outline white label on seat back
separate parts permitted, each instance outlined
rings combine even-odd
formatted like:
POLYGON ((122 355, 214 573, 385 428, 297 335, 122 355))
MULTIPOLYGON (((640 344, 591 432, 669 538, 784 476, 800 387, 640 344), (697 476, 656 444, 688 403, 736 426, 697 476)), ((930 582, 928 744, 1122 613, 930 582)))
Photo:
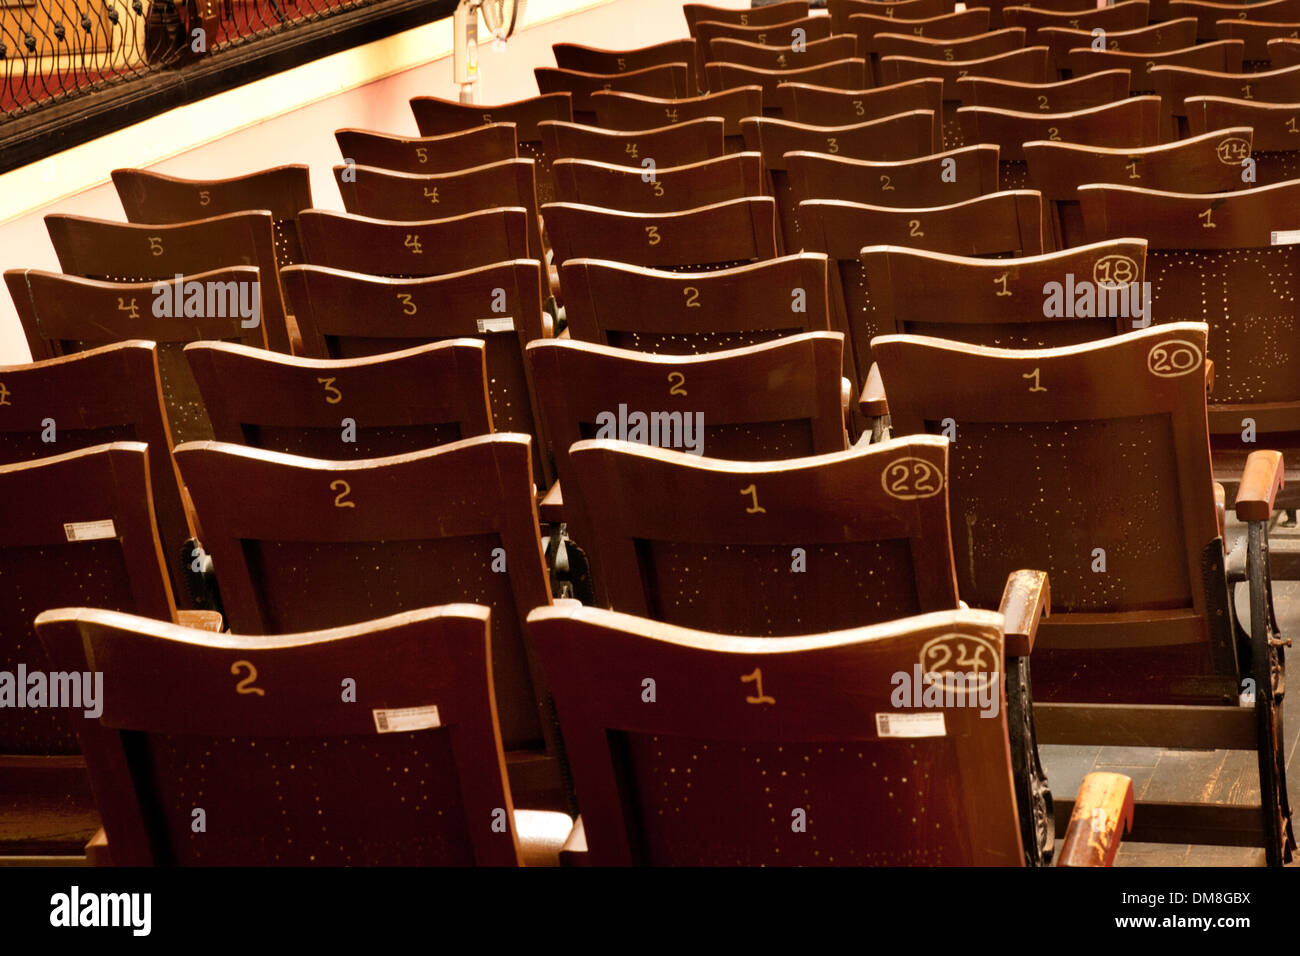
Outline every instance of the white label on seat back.
POLYGON ((437 705, 426 706, 389 709, 373 709, 372 713, 378 733, 406 732, 441 727, 437 705))
POLYGON ((67 541, 71 542, 89 540, 116 538, 117 536, 114 524, 110 518, 97 521, 64 523, 64 528, 67 541))
POLYGON ((1270 241, 1271 245, 1287 245, 1300 243, 1300 229, 1295 230, 1275 231, 1270 232, 1270 241))
POLYGON ((882 738, 889 737, 931 737, 946 736, 946 727, 943 712, 932 713, 876 713, 875 717, 878 736, 882 738))
POLYGON ((481 319, 476 320, 479 333, 494 332, 510 332, 515 330, 515 326, 513 321, 513 317, 508 316, 499 318, 481 319))

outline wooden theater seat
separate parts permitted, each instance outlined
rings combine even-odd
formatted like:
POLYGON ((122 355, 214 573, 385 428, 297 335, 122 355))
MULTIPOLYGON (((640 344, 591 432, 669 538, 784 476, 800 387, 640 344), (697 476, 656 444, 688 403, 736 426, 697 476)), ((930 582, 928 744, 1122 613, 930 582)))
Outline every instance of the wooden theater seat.
POLYGON ((957 95, 963 106, 991 108, 1022 112, 1073 112, 1125 100, 1129 95, 1129 70, 1109 70, 1070 80, 1046 83, 1025 83, 981 77, 969 77, 956 81, 957 95))
MULTIPOLYGON (((1231 127, 1249 127, 1252 135, 1236 134, 1247 141, 1250 158, 1254 160, 1252 185, 1271 185, 1300 177, 1300 101, 1288 103, 1267 103, 1211 96, 1187 97, 1184 109, 1191 135, 1204 136, 1206 132, 1231 127)), ((1238 147, 1224 157, 1235 161, 1231 184, 1214 191, 1226 191, 1236 187, 1246 179, 1243 167, 1245 158, 1239 144, 1233 144, 1238 147)), ((1153 184, 1152 188, 1173 188, 1172 184, 1153 184)), ((1179 185, 1179 190, 1188 191, 1187 187, 1179 185)))
POLYGON ((1119 3, 1094 9, 1066 11, 1051 10, 1038 6, 1007 6, 1002 9, 1003 19, 1007 26, 1025 27, 1029 32, 1027 41, 1030 45, 1037 43, 1037 31, 1044 28, 1057 27, 1090 31, 1096 28, 1109 32, 1137 29, 1149 23, 1149 7, 1148 0, 1123 0, 1119 3))
POLYGON ((809 5, 807 0, 784 0, 780 2, 759 7, 739 9, 694 3, 682 4, 682 10, 690 36, 698 37, 698 24, 705 22, 735 25, 745 27, 757 27, 780 23, 809 16, 809 5))
POLYGON ((547 122, 540 125, 545 154, 550 162, 563 158, 577 158, 614 164, 642 166, 645 158, 653 159, 655 165, 664 167, 684 165, 725 155, 725 121, 717 117, 703 117, 648 129, 614 130, 571 123, 547 122))
POLYGON ((1252 132, 1248 126, 1239 125, 1161 145, 1129 149, 1040 140, 1025 143, 1023 149, 1030 185, 1041 192, 1049 207, 1061 248, 1087 242, 1077 188, 1090 183, 1140 184, 1151 189, 1178 189, 1184 192, 1211 193, 1244 188, 1242 160, 1251 154, 1252 132))
MULTIPOLYGON (((1088 47, 1072 49, 1067 53, 1066 64, 1074 76, 1080 76, 1104 70, 1127 68, 1131 73, 1131 91, 1135 94, 1160 93, 1156 70, 1163 66, 1188 67, 1212 72, 1241 73, 1243 44, 1241 40, 1225 40, 1190 46, 1183 49, 1156 53, 1138 53, 1119 50, 1094 50, 1088 47)), ((1175 139, 1175 133, 1171 126, 1165 134, 1167 139, 1175 139)))
POLYGON ((763 95, 761 87, 751 86, 677 99, 665 99, 612 91, 593 93, 592 100, 598 126, 612 130, 660 129, 661 124, 674 124, 710 117, 723 118, 725 151, 729 153, 743 151, 745 147, 739 125, 741 118, 763 114, 763 95))
POLYGON ((989 19, 988 10, 984 8, 971 8, 960 12, 942 14, 937 16, 911 19, 879 14, 854 14, 849 17, 848 32, 856 36, 858 55, 865 57, 871 56, 874 61, 880 54, 880 48, 874 40, 878 34, 899 34, 930 39, 954 39, 970 37, 987 32, 989 19))
POLYGON ((631 264, 678 271, 702 271, 774 258, 779 253, 775 201, 768 195, 738 199, 678 212, 650 213, 626 213, 593 206, 565 203, 546 204, 543 208, 558 267, 573 258, 604 258, 631 264))
POLYGON ((1086 232, 1091 240, 1135 235, 1148 239, 1147 273, 1153 289, 1153 314, 1157 322, 1207 321, 1210 327, 1209 356, 1215 363, 1215 381, 1209 408, 1209 428, 1215 463, 1215 477, 1233 496, 1247 457, 1258 448, 1274 448, 1289 457, 1286 489, 1278 495, 1279 508, 1296 508, 1300 499, 1300 350, 1296 346, 1296 306, 1284 278, 1297 274, 1293 207, 1300 193, 1300 183, 1290 182, 1232 192, 1202 195, 1166 192, 1120 185, 1089 185, 1079 189, 1086 232), (1248 434, 1246 418, 1255 426, 1248 434))
POLYGON ((783 120, 813 126, 841 126, 862 123, 916 110, 930 110, 939 115, 942 108, 942 80, 922 79, 872 89, 860 90, 839 90, 802 83, 782 83, 776 88, 775 101, 783 120))
POLYGON ((949 62, 960 60, 982 59, 1024 48, 1026 35, 1025 28, 1006 28, 952 38, 936 38, 909 34, 902 31, 877 33, 872 40, 872 50, 878 57, 901 56, 949 62))
POLYGON ((1290 21, 1300 19, 1300 3, 1295 0, 1274 0, 1270 2, 1242 3, 1220 3, 1203 0, 1169 0, 1169 17, 1193 17, 1198 21, 1197 41, 1211 41, 1219 38, 1218 23, 1227 18, 1243 20, 1290 21))
POLYGON ((236 633, 271 634, 338 626, 449 601, 469 600, 492 607, 492 670, 501 734, 516 798, 550 809, 562 801, 553 724, 545 708, 545 681, 523 635, 523 618, 531 608, 550 604, 550 592, 540 547, 528 435, 500 434, 476 437, 419 452, 374 459, 343 461, 308 458, 217 442, 179 445, 173 453, 194 501, 209 550, 220 573, 228 623, 236 633))
POLYGON ((537 160, 537 187, 539 203, 554 199, 549 166, 545 161, 538 124, 544 121, 572 122, 574 118, 573 97, 568 92, 557 92, 500 104, 464 104, 457 101, 428 96, 413 97, 410 106, 421 137, 438 136, 496 123, 515 123, 518 154, 537 160))
POLYGON ((778 85, 784 82, 797 82, 848 90, 859 90, 869 85, 871 79, 864 59, 852 57, 810 66, 780 70, 761 69, 733 63, 709 61, 706 65, 706 75, 709 89, 715 91, 755 85, 763 89, 765 102, 772 98, 778 85))
MULTIPOLYGON (((32 461, 0 465, 0 494, 5 502, 6 517, 0 532, 0 669, 13 674, 21 663, 29 673, 56 670, 43 652, 32 624, 37 614, 49 608, 90 603, 170 621, 176 614, 150 498, 150 448, 133 441, 98 445, 32 461)), ((77 856, 100 824, 74 730, 82 721, 85 709, 0 707, 0 769, 6 784, 0 798, 0 853, 13 856, 77 856)), ((79 673, 97 668, 75 667, 79 673)))
MULTIPOLYGON (((549 669, 555 673, 554 690, 583 812, 570 845, 575 859, 592 866, 827 865, 1024 865, 1026 858, 1019 822, 1013 730, 969 707, 901 711, 891 702, 899 673, 908 675, 933 646, 983 652, 983 667, 998 667, 1011 642, 1001 615, 969 610, 938 612, 850 630, 790 637, 723 636, 594 608, 563 607, 530 613, 528 626, 549 669), (929 720, 933 736, 901 738, 899 720, 929 720)), ((1093 773, 1084 778, 1058 857, 1059 865, 1110 865, 1132 817, 1133 781, 1121 774, 1093 773)), ((962 679, 979 685, 979 664, 967 664, 962 679)))
POLYGON ((530 256, 529 238, 535 223, 524 207, 505 207, 481 210, 444 219, 432 217, 422 221, 400 221, 367 217, 322 210, 305 210, 300 219, 305 264, 335 268, 372 275, 396 277, 436 276, 530 256))
POLYGON ((0 366, 0 464, 7 465, 59 455, 112 442, 142 442, 147 445, 152 505, 173 592, 187 608, 192 602, 185 570, 191 563, 196 542, 171 456, 172 439, 162 398, 155 342, 129 340, 24 365, 0 366))
MULTIPOLYGON (((1280 725, 1283 653, 1273 620, 1267 562, 1267 522, 1281 478, 1281 455, 1258 451, 1239 486, 1236 512, 1249 526, 1251 630, 1242 629, 1225 575, 1223 534, 1210 463, 1204 381, 1207 327, 1200 323, 1174 322, 1097 342, 1056 349, 1022 351, 991 349, 924 337, 884 336, 872 341, 897 434, 914 435, 955 422, 949 495, 959 591, 972 607, 995 608, 1006 572, 1027 563, 1051 574, 1054 613, 1039 628, 1033 655, 1034 709, 1043 743, 1249 750, 1259 754, 1261 806, 1141 801, 1135 810, 1134 840, 1264 846, 1269 865, 1280 865, 1293 848, 1280 725), (1252 707, 1239 698, 1246 678, 1257 683, 1252 707)), ((1150 279, 1158 266, 1153 242, 1146 262, 1150 279)), ((1055 810, 1063 816, 1070 804, 1058 800, 1055 810)))
POLYGON ((185 179, 141 169, 114 169, 110 175, 129 223, 181 224, 224 214, 266 209, 270 211, 274 222, 277 263, 281 266, 301 261, 296 224, 299 211, 313 207, 308 165, 286 165, 226 179, 212 180, 185 179))
MULTIPOLYGON (((1033 6, 1044 11, 1059 12, 1074 14, 1088 13, 1097 9, 1094 0, 1035 0, 1033 6)), ((1006 25, 1004 11, 1019 5, 1019 0, 980 0, 980 2, 970 4, 971 7, 987 7, 990 12, 990 29, 999 29, 1006 25)))
POLYGON ((901 21, 932 18, 954 13, 956 0, 827 0, 827 10, 835 33, 852 32, 852 17, 856 15, 880 15, 901 21))
POLYGON ((118 866, 528 865, 557 865, 559 845, 545 839, 546 828, 572 822, 562 814, 532 814, 515 810, 490 686, 489 609, 467 603, 419 609, 339 628, 278 636, 201 635, 188 628, 112 611, 72 607, 41 614, 38 633, 52 660, 67 670, 97 669, 104 674, 103 713, 79 730, 104 822, 108 857, 118 866))
POLYGON ((1104 35, 1091 33, 1094 28, 1058 26, 1040 27, 1035 34, 1035 42, 1047 45, 1051 51, 1051 64, 1053 69, 1064 71, 1069 69, 1068 56, 1070 50, 1082 48, 1142 53, 1162 53, 1186 48, 1195 45, 1196 20, 1189 17, 1126 30, 1105 30, 1104 35))
MULTIPOLYGON (((1242 11, 1237 11, 1233 18, 1218 20, 1215 25, 1216 36, 1221 39, 1240 39, 1244 41, 1243 63, 1246 71, 1267 70, 1284 64, 1273 64, 1268 44, 1270 40, 1281 38, 1288 39, 1300 39, 1300 23, 1293 18, 1290 22, 1263 22, 1253 19, 1236 19, 1242 11)), ((1248 16, 1252 16, 1254 11, 1246 11, 1248 16)))
POLYGON ((214 426, 215 440, 296 455, 341 460, 374 458, 416 451, 493 432, 485 372, 485 343, 472 339, 455 339, 371 357, 340 359, 314 359, 291 357, 224 343, 195 343, 185 348, 214 426))
POLYGON ((516 158, 518 154, 515 123, 501 122, 474 127, 437 136, 406 137, 355 129, 340 129, 335 132, 335 138, 346 165, 374 167, 401 172, 424 174, 446 173, 516 158))
POLYGON ((785 21, 746 25, 715 20, 702 21, 696 24, 692 35, 697 39, 697 74, 706 87, 718 91, 710 84, 706 67, 708 62, 719 60, 711 52, 712 41, 719 39, 731 39, 792 50, 796 44, 817 42, 830 38, 832 31, 831 19, 827 17, 810 17, 803 14, 785 21))
MULTIPOLYGON (((536 402, 523 351, 527 342, 552 335, 551 320, 542 309, 541 263, 527 259, 507 261, 436 277, 395 279, 367 276, 324 267, 294 265, 283 272, 285 288, 301 317, 306 356, 319 359, 345 359, 380 355, 432 342, 473 337, 484 341, 491 417, 495 430, 524 433, 537 438, 536 402)), ((535 481, 544 488, 548 477, 542 456, 534 456, 535 481)))
POLYGON ((553 165, 559 201, 633 212, 680 211, 749 196, 763 195, 767 187, 760 154, 746 151, 682 166, 656 167, 651 171, 634 165, 614 165, 570 158, 556 160, 553 165))
POLYGON ((62 214, 47 215, 44 221, 61 268, 67 274, 105 281, 135 283, 145 280, 172 281, 176 275, 190 276, 232 266, 253 266, 259 270, 259 302, 267 346, 279 352, 290 352, 290 335, 277 269, 274 219, 269 210, 230 213, 200 220, 167 225, 129 224, 62 214))
POLYGON ((810 152, 792 152, 785 155, 791 202, 796 205, 804 200, 824 199, 893 207, 923 207, 962 201, 998 191, 998 146, 978 145, 908 160, 872 162, 810 152))
MULTIPOLYGON (((697 355, 656 355, 584 342, 558 340, 531 343, 527 354, 538 390, 549 454, 561 484, 569 472, 569 449, 574 443, 597 435, 606 413, 618 420, 640 412, 654 424, 661 416, 668 434, 644 435, 645 441, 717 458, 756 460, 792 458, 846 449, 845 413, 848 407, 840 380, 844 339, 841 333, 817 332, 786 337, 771 342, 697 355)), ((562 485, 556 485, 542 504, 542 520, 563 521, 562 485)))
POLYGON ((785 70, 802 69, 852 58, 858 55, 856 39, 851 35, 836 35, 799 45, 776 46, 730 38, 716 38, 710 44, 708 62, 723 62, 765 70, 785 70))

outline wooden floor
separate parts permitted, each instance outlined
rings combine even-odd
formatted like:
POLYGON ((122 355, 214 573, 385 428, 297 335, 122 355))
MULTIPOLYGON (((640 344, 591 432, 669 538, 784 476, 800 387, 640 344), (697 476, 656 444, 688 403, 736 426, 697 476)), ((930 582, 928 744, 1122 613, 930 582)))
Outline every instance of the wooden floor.
MULTIPOLYGON (((1240 751, 1168 750, 1153 748, 1042 746, 1040 756, 1054 795, 1073 796, 1086 772, 1097 770, 1120 772, 1132 777, 1136 799, 1255 805, 1260 801, 1256 755, 1240 751)), ((1264 866, 1263 849, 1124 842, 1115 861, 1115 866, 1264 866)), ((1297 755, 1300 732, 1300 691, 1290 682, 1284 704, 1284 728, 1287 758, 1288 790, 1293 811, 1300 806, 1300 759, 1297 755)), ((1283 637, 1300 637, 1300 582, 1273 582, 1276 616, 1283 637)), ((1270 531, 1270 541, 1288 540, 1300 542, 1300 530, 1275 525, 1270 531)), ((1250 615, 1246 587, 1241 585, 1236 596, 1237 611, 1245 622, 1250 615)), ((1227 532, 1229 549, 1245 532, 1245 525, 1234 524, 1230 516, 1227 532)), ((1294 675, 1299 644, 1287 661, 1294 675)), ((1300 866, 1299 858, 1291 866, 1300 866)))

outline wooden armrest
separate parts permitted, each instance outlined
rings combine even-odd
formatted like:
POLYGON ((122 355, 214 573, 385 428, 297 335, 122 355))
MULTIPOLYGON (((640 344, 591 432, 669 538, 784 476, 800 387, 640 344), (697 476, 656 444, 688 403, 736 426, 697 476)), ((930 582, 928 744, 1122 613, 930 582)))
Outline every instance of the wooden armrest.
POLYGON ((882 380, 876 363, 872 363, 867 379, 859 400, 859 408, 863 415, 869 418, 882 417, 889 414, 889 410, 882 380))
POLYGON ((109 853, 108 843, 105 829, 101 826, 85 846, 85 855, 88 864, 92 866, 111 866, 112 862, 109 853))
POLYGON ((581 601, 574 598, 552 598, 552 606, 555 607, 575 611, 584 607, 581 601))
POLYGON ((1205 386, 1207 395, 1211 393, 1213 389, 1215 379, 1214 374, 1214 364, 1212 360, 1207 358, 1205 361, 1205 386))
POLYGON ((1050 615, 1050 587, 1047 572, 1035 570, 1016 570, 1009 575, 1001 600, 999 609, 1004 616, 1005 652, 1008 657, 1028 656, 1031 652, 1041 618, 1050 615))
POLYGON ((542 317, 542 324, 543 338, 554 338, 554 318, 547 312, 543 310, 542 317))
POLYGON ((846 421, 849 417, 852 395, 852 384, 847 377, 841 377, 841 412, 846 421))
POLYGON ((555 298, 557 302, 562 301, 560 294, 561 290, 560 283, 560 276, 557 266, 548 263, 546 267, 547 271, 549 289, 551 296, 555 298))
POLYGON ((1123 834, 1132 829, 1134 802, 1132 779, 1121 774, 1094 771, 1085 777, 1079 789, 1057 862, 1058 867, 1111 866, 1123 834))
POLYGON ((1226 490, 1222 484, 1218 482, 1214 482, 1213 486, 1216 509, 1216 513, 1220 537, 1226 539, 1226 490))
POLYGON ((570 331, 567 325, 558 335, 553 337, 560 339, 571 339, 570 331))
POLYGON ((579 814, 568 837, 559 852, 561 866, 588 866, 588 851, 583 820, 579 814))
POLYGON ((183 626, 219 633, 223 630, 223 619, 220 612, 209 610, 177 610, 177 623, 183 626))
POLYGON ((559 523, 564 521, 562 492, 560 484, 557 480, 547 491, 539 503, 539 520, 548 523, 559 523))
POLYGON ((1235 510, 1237 519, 1247 521, 1268 521, 1273 510, 1276 496, 1283 484, 1284 466, 1282 453, 1276 451, 1258 450, 1249 455, 1243 471, 1235 503, 1235 510))

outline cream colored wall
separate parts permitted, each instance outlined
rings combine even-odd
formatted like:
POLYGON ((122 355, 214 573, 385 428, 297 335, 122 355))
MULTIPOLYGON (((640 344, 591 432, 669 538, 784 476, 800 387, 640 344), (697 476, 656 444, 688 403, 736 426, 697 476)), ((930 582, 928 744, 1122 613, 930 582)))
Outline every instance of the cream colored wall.
MULTIPOLYGON (((417 133, 406 101, 417 94, 457 98, 451 66, 452 22, 447 19, 317 61, 174 110, 0 177, 0 267, 59 270, 42 218, 56 212, 119 220, 125 218, 108 176, 117 167, 145 167, 180 177, 222 178, 281 164, 307 163, 311 168, 314 203, 321 208, 342 209, 330 168, 341 159, 332 135, 336 128, 355 127, 399 133, 417 133)), ((503 102, 537 94, 532 67, 554 64, 550 44, 566 41, 609 48, 635 48, 687 35, 678 0, 529 0, 525 27, 499 52, 486 43, 480 53, 482 103, 503 102)), ((0 365, 30 361, 30 354, 8 293, 0 292, 0 365)), ((717 6, 746 7, 749 0, 712 0, 717 6)))

